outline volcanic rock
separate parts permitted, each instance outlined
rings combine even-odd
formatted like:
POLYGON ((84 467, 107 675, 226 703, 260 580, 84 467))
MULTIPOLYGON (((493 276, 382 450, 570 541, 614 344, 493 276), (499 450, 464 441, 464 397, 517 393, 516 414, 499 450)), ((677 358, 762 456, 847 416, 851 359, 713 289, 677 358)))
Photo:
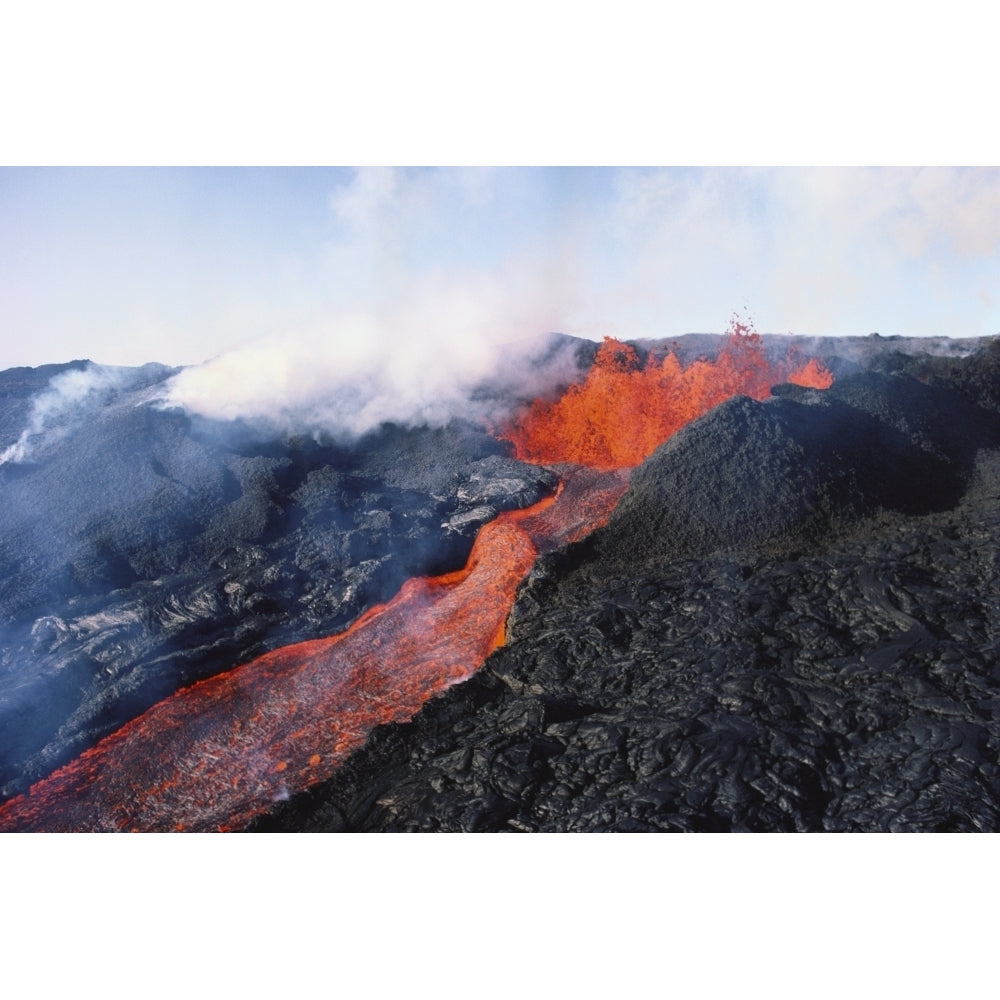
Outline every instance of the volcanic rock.
MULTIPOLYGON (((275 806, 253 829, 320 830, 1000 830, 1000 559, 1000 342, 908 341, 875 337, 790 343, 788 338, 763 338, 769 356, 779 360, 794 345, 816 355, 837 380, 827 391, 780 385, 766 401, 735 397, 677 433, 633 473, 630 489, 603 530, 540 558, 521 587, 500 647, 476 676, 428 702, 411 722, 381 726, 330 780, 275 806)), ((559 471, 521 463, 483 425, 459 420, 438 428, 383 425, 358 440, 279 434, 249 424, 201 420, 156 404, 170 368, 110 369, 77 363, 0 373, 0 797, 14 796, 175 690, 292 643, 332 635, 390 597, 409 578, 463 566, 480 528, 503 510, 527 507, 555 489, 559 471)), ((550 338, 544 347, 560 377, 517 389, 501 378, 480 391, 491 406, 558 391, 595 355, 595 345, 550 338)), ((683 363, 717 352, 720 339, 698 334, 672 344, 683 363)), ((664 345, 638 344, 640 357, 664 345)))
POLYGON ((1000 830, 1000 573, 1000 408, 996 342, 966 359, 884 354, 876 370, 843 377, 826 393, 786 386, 764 403, 735 398, 680 432, 633 473, 632 486, 607 525, 586 540, 543 558, 522 587, 508 623, 507 642, 474 678, 426 705, 412 722, 383 728, 327 783, 280 806, 254 829, 561 831, 1000 830))

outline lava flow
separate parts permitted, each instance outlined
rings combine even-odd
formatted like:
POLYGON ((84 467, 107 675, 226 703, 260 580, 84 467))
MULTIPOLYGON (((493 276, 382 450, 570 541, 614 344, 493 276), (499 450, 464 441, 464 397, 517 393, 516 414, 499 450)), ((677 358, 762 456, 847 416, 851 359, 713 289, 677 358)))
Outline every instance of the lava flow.
POLYGON ((343 634, 284 647, 174 694, 0 808, 0 830, 101 831, 225 830, 241 828, 276 802, 328 778, 377 725, 411 719, 429 697, 474 673, 504 638, 503 628, 517 589, 539 554, 579 539, 606 522, 628 485, 629 471, 682 426, 738 393, 762 399, 782 380, 825 389, 833 380, 818 361, 768 363, 758 335, 735 320, 719 357, 682 366, 673 353, 641 364, 633 347, 606 338, 585 381, 553 402, 538 401, 501 431, 521 460, 566 465, 559 494, 526 510, 506 513, 481 529, 465 569, 441 577, 412 579, 389 604, 371 609, 343 634))
POLYGON ((525 510, 503 514, 480 531, 465 569, 442 577, 410 579, 390 603, 371 609, 343 634, 286 647, 176 693, 0 808, 0 831, 226 830, 240 828, 277 801, 329 777, 376 725, 410 719, 430 696, 471 675, 503 638, 503 626, 518 586, 539 554, 580 538, 605 521, 628 485, 628 473, 601 473, 583 469, 569 473, 557 495, 525 510))
POLYGON ((697 360, 684 368, 673 352, 658 360, 652 352, 643 366, 634 347, 606 337, 583 384, 572 386, 555 401, 538 400, 501 430, 501 436, 512 443, 517 458, 537 463, 574 462, 597 468, 634 467, 683 426, 739 393, 760 400, 769 397, 772 387, 784 381, 824 390, 834 382, 831 373, 815 358, 803 363, 793 352, 780 363, 767 362, 759 333, 734 318, 723 348, 715 360, 697 360))

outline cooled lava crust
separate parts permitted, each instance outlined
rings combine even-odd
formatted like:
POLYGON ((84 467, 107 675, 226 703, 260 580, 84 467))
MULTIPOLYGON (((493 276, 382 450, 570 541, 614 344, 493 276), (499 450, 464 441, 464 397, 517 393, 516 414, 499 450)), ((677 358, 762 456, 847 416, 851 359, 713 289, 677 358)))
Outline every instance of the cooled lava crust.
POLYGON ((824 392, 787 387, 765 403, 735 398, 681 431, 633 473, 631 486, 606 527, 584 541, 540 560, 520 591, 508 624, 507 642, 474 678, 427 705, 413 721, 379 730, 331 781, 280 806, 251 829, 374 831, 997 831, 1000 825, 1000 341, 965 359, 912 356, 890 350, 824 392))
MULTIPOLYGON (((282 646, 339 632, 374 605, 389 600, 409 577, 447 572, 464 566, 480 528, 504 510, 524 508, 550 494, 558 482, 554 472, 507 458, 505 446, 483 428, 457 421, 447 427, 407 429, 388 425, 352 443, 298 438, 269 440, 245 426, 216 424, 152 407, 144 395, 171 374, 171 370, 152 366, 127 372, 124 386, 63 438, 36 450, 30 461, 0 466, 0 801, 22 791, 172 693, 282 646)), ((53 376, 88 366, 79 364, 0 372, 0 451, 16 439, 26 418, 27 399, 53 376)))

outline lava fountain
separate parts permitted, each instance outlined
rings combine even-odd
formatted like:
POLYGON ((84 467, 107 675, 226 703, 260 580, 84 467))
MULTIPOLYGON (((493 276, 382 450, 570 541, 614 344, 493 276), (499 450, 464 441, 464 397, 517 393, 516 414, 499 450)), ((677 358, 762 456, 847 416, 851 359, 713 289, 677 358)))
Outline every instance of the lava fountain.
POLYGON ((672 351, 659 359, 652 352, 643 366, 634 347, 606 337, 585 380, 552 401, 539 400, 500 430, 501 436, 512 443, 517 458, 536 463, 573 462, 596 468, 634 467, 683 426, 736 395, 746 395, 759 400, 769 397, 772 387, 783 382, 824 389, 834 382, 831 373, 817 360, 802 361, 793 351, 779 364, 767 361, 759 333, 734 318, 717 359, 696 360, 685 368, 672 351))
POLYGON ((371 609, 342 634, 287 646, 180 691, 156 705, 0 808, 0 831, 237 830, 278 802, 327 778, 377 725, 411 719, 429 697, 472 675, 504 638, 504 626, 518 587, 539 554, 578 540, 605 523, 628 485, 629 471, 679 428, 737 393, 763 398, 782 380, 825 389, 833 378, 817 361, 768 364, 758 335, 735 321, 719 357, 682 366, 673 353, 642 363, 631 346, 606 338, 585 380, 554 401, 538 401, 498 432, 522 460, 559 465, 563 481, 556 495, 526 510, 504 513, 481 530, 464 569, 441 577, 410 579, 391 602, 371 609))

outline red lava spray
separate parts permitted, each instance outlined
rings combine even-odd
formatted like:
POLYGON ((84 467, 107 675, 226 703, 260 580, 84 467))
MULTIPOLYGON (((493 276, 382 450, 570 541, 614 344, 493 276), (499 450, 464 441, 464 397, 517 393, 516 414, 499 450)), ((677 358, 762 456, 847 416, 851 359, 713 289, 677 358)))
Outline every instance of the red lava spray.
POLYGON ((630 467, 640 463, 677 430, 738 393, 760 400, 769 397, 772 387, 784 381, 824 390, 834 382, 831 373, 815 359, 804 362, 792 352, 779 364, 766 360, 761 338, 749 325, 733 320, 723 348, 715 360, 697 360, 684 367, 672 351, 660 359, 651 353, 643 366, 634 347, 606 337, 583 384, 574 385, 555 401, 538 400, 499 432, 513 444, 517 458, 535 463, 574 462, 597 468, 630 467))

